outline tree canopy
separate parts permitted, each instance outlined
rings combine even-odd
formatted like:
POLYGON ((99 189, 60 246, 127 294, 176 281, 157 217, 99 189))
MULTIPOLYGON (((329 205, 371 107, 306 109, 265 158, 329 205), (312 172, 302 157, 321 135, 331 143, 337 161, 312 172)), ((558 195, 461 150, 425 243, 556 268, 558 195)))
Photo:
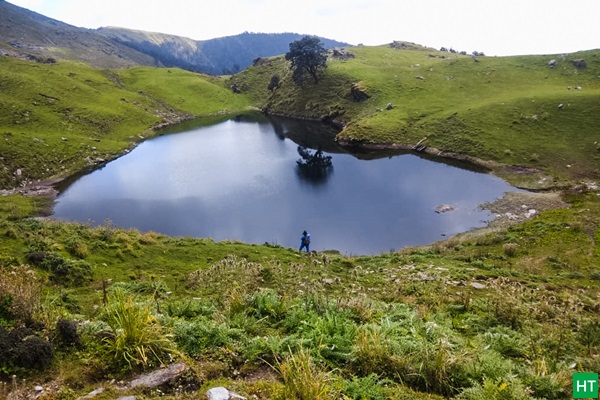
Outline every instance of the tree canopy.
POLYGON ((290 51, 285 55, 285 59, 291 62, 291 67, 293 70, 292 80, 297 84, 302 85, 307 74, 313 78, 315 83, 320 79, 319 74, 320 70, 326 68, 326 59, 327 61, 326 51, 320 40, 317 37, 305 36, 301 39, 290 43, 290 51))

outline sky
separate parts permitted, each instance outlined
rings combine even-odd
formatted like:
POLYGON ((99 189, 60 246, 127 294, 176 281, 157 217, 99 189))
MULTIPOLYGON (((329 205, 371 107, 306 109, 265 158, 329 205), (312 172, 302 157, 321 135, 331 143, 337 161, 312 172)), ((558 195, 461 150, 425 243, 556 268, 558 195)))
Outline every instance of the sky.
POLYGON ((487 55, 557 54, 600 48, 600 0, 322 0, 214 0, 7 0, 11 3, 75 26, 95 29, 104 26, 114 26, 183 36, 197 40, 203 40, 239 34, 243 32, 270 33, 290 32, 315 35, 352 44, 381 45, 397 40, 408 41, 435 48, 445 47, 470 53, 474 51, 483 52, 487 55))

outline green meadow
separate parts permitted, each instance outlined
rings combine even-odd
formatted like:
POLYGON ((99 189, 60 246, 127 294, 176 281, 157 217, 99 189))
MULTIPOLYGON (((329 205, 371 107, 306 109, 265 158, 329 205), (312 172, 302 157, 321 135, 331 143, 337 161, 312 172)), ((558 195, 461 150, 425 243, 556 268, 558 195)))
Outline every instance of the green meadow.
POLYGON ((1 153, 0 188, 10 189, 37 181, 65 178, 121 155, 143 139, 159 134, 161 127, 196 117, 207 123, 253 109, 288 116, 326 120, 340 126, 339 140, 350 146, 411 146, 426 138, 427 156, 468 159, 523 187, 545 189, 534 195, 510 196, 490 207, 496 214, 518 213, 535 198, 540 210, 531 218, 493 223, 488 227, 439 242, 380 255, 350 257, 331 251, 306 255, 285 247, 167 236, 118 228, 109 221, 99 227, 38 217, 53 204, 51 197, 5 194, 0 199, 0 399, 30 395, 35 385, 43 386, 42 399, 77 399, 102 386, 104 391, 93 398, 104 400, 132 394, 145 399, 198 399, 210 388, 221 385, 250 399, 571 399, 572 373, 600 371, 600 50, 557 56, 471 57, 425 49, 399 50, 385 46, 349 48, 354 58, 329 61, 320 83, 295 86, 283 57, 264 59, 233 77, 214 77, 173 69, 137 68, 105 71, 70 62, 43 64, 0 57, 0 115, 1 153), (121 388, 120 382, 179 360, 190 368, 173 383, 156 388, 121 388), (587 68, 576 68, 571 61, 585 59, 587 68), (279 77, 280 87, 268 89, 273 76, 279 77))
POLYGON ((250 104, 244 96, 234 95, 221 78, 213 78, 175 69, 134 68, 129 70, 103 71, 81 64, 63 61, 53 64, 41 64, 2 57, 0 61, 0 133, 2 137, 2 154, 4 167, 0 172, 0 187, 9 188, 33 181, 66 177, 102 162, 117 157, 144 138, 156 134, 152 128, 194 117, 205 117, 242 111, 250 104), (16 176, 16 170, 21 170, 20 176, 16 176))

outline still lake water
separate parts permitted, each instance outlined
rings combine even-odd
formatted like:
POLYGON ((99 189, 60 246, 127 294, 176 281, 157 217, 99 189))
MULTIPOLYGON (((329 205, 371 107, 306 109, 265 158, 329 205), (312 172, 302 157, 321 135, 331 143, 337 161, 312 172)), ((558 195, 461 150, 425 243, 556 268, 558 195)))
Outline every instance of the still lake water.
POLYGON ((101 225, 107 219, 117 226, 178 236, 209 237, 215 240, 235 240, 258 244, 267 243, 298 248, 302 230, 307 229, 312 235, 311 250, 335 249, 347 255, 378 254, 407 246, 428 244, 485 224, 493 216, 477 207, 482 203, 502 197, 505 192, 518 190, 496 177, 424 159, 408 154, 375 159, 367 155, 352 156, 337 146, 333 140, 335 133, 321 124, 292 120, 260 117, 253 120, 238 118, 206 127, 199 127, 145 141, 128 154, 77 180, 59 194, 54 209, 54 217, 101 225), (297 163, 300 158, 299 145, 313 154, 320 147, 325 157, 331 156, 332 167, 308 170, 297 163), (457 208, 453 212, 438 214, 434 209, 441 204, 449 204, 457 208))

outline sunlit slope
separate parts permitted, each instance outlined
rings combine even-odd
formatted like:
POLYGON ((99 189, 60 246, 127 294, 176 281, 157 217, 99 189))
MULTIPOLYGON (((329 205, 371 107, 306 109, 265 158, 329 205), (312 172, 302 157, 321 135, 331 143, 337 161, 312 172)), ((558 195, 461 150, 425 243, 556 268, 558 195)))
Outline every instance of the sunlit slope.
POLYGON ((285 62, 276 59, 251 68, 238 78, 240 85, 248 84, 248 90, 263 107, 274 113, 336 120, 346 127, 339 136, 341 140, 360 143, 416 143, 425 137, 427 145, 444 151, 461 153, 509 164, 522 164, 546 169, 559 176, 566 169, 565 177, 576 175, 598 175, 600 130, 600 50, 560 56, 474 57, 427 50, 399 50, 382 46, 349 48, 355 57, 345 61, 330 60, 323 80, 316 85, 309 81, 302 89, 292 83, 285 62), (352 84, 371 97, 361 103, 353 101, 351 92, 352 84), (273 74, 282 78, 281 87, 271 92, 266 88, 273 74), (576 68, 572 61, 584 59, 587 68, 576 68), (547 63, 556 59, 556 68, 551 68, 547 63))
POLYGON ((160 69, 144 68, 106 72, 78 63, 64 62, 45 64, 0 57, 0 151, 1 155, 0 188, 12 187, 28 181, 59 176, 63 177, 104 160, 112 158, 140 139, 140 135, 152 134, 150 128, 159 124, 168 123, 193 115, 211 115, 247 105, 243 95, 234 95, 222 80, 175 69, 160 69))
POLYGON ((236 94, 226 85, 223 78, 190 72, 178 69, 159 69, 147 67, 137 67, 129 69, 120 70, 118 74, 122 84, 130 90, 145 94, 157 99, 180 111, 198 116, 205 116, 242 110, 249 105, 247 96, 236 94))

